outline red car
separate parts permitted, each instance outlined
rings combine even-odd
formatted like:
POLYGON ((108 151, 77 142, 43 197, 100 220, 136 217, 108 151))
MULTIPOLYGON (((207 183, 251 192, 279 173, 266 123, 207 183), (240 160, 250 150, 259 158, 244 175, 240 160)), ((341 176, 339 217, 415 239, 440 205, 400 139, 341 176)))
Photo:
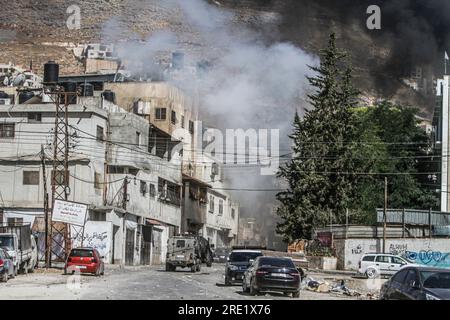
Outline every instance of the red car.
POLYGON ((64 271, 65 275, 69 273, 74 274, 77 270, 81 273, 91 273, 97 276, 104 274, 104 262, 102 261, 102 257, 96 249, 92 248, 75 248, 71 250, 71 251, 67 259, 64 271))

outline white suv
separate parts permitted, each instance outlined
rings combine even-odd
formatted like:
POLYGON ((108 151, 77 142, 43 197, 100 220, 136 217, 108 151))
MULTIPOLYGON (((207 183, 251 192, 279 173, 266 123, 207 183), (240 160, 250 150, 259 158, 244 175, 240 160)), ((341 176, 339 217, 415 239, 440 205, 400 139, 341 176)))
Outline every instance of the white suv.
POLYGON ((375 278, 381 275, 391 275, 398 271, 404 266, 411 263, 405 259, 397 255, 387 254, 379 254, 374 253, 370 254, 364 254, 361 258, 359 262, 359 266, 358 273, 366 275, 369 278, 375 278))

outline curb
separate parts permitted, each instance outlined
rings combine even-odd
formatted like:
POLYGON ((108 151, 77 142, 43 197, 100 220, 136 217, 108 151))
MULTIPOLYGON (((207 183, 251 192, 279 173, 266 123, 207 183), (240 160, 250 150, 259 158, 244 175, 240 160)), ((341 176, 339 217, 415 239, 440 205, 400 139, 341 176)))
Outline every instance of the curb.
POLYGON ((313 269, 306 269, 306 272, 319 273, 331 274, 346 275, 353 276, 357 276, 357 272, 356 271, 338 270, 331 270, 313 269))

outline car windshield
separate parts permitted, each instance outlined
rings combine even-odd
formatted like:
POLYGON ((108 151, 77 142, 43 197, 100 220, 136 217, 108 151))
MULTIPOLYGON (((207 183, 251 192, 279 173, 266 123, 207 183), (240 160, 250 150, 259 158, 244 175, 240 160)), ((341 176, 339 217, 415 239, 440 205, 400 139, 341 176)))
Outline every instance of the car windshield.
POLYGON ((13 237, 7 236, 2 236, 4 237, 0 237, 0 248, 5 248, 7 250, 13 250, 14 248, 14 246, 13 237))
POLYGON ((70 256, 73 257, 93 257, 93 252, 94 251, 90 250, 75 249, 71 251, 70 256))
POLYGON ((420 274, 423 281, 423 285, 425 288, 450 289, 450 272, 448 271, 442 271, 444 272, 436 271, 420 271, 420 274))
POLYGON ((259 266, 264 267, 268 267, 295 268, 294 264, 293 264, 292 260, 288 259, 272 258, 260 258, 259 266))
POLYGON ((261 253, 257 252, 232 252, 229 258, 231 262, 247 262, 251 259, 253 260, 257 258, 259 256, 261 256, 261 253))

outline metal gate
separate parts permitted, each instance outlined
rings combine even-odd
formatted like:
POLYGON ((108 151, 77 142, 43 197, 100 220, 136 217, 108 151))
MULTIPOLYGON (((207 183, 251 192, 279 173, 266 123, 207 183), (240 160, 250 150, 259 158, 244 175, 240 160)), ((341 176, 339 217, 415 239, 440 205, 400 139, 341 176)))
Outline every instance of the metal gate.
POLYGON ((125 258, 125 264, 128 265, 133 265, 134 263, 134 256, 135 236, 135 231, 136 230, 126 229, 126 239, 125 258))
POLYGON ((152 227, 150 226, 142 226, 142 230, 141 249, 141 265, 150 265, 151 261, 151 250, 152 242, 151 244, 152 238, 152 227))

